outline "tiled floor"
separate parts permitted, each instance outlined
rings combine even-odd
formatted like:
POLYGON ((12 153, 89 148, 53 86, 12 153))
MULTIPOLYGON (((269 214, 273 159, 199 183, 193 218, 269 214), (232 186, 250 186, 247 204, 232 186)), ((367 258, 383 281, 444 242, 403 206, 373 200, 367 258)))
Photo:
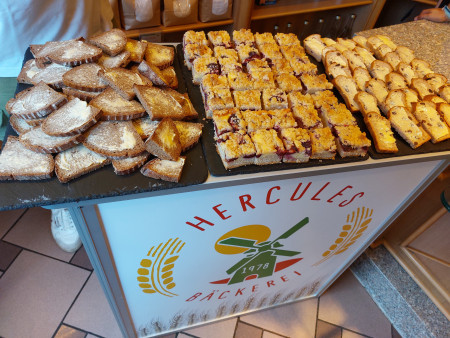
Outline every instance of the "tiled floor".
MULTIPOLYGON (((35 208, 26 210, 0 211, 0 337, 10 338, 19 337, 122 337, 100 285, 83 248, 72 255, 61 251, 53 241, 50 230, 50 211, 42 208, 35 208)), ((224 338, 337 337, 351 338, 362 337, 398 337, 397 333, 350 271, 346 271, 323 296, 241 316, 166 336, 165 338, 205 337, 224 338)))

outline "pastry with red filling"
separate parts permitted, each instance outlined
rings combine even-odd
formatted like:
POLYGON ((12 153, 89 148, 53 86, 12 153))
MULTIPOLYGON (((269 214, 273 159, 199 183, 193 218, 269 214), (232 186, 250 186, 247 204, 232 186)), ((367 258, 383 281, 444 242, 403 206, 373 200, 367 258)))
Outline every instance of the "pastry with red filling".
POLYGON ((220 137, 223 134, 230 132, 236 132, 241 131, 239 132, 245 133, 247 129, 247 124, 244 119, 240 111, 236 108, 229 108, 231 109, 217 110, 213 111, 212 119, 214 124, 214 127, 216 138, 220 137))
POLYGON ((218 153, 221 158, 223 164, 226 169, 230 169, 242 166, 254 164, 255 162, 256 150, 254 145, 249 135, 242 133, 238 132, 234 133, 230 132, 222 135, 218 138, 216 144, 216 148, 218 153))
POLYGON ((307 130, 300 128, 287 128, 281 130, 280 135, 282 140, 285 147, 285 153, 283 156, 283 162, 288 163, 303 163, 308 162, 311 155, 311 143, 310 136, 307 130))
POLYGON ((267 129, 260 129, 250 133, 250 136, 255 146, 256 151, 255 164, 258 165, 264 165, 278 163, 282 160, 285 150, 283 143, 279 137, 274 129, 265 130, 267 129))
POLYGON ((335 139, 330 129, 325 127, 326 128, 317 128, 309 130, 309 132, 311 139, 311 144, 312 150, 310 159, 334 159, 336 154, 336 148, 335 139))
POLYGON ((336 136, 336 144, 338 152, 341 157, 352 157, 359 156, 364 157, 367 153, 368 149, 371 145, 371 141, 367 138, 365 133, 361 132, 358 126, 352 125, 348 126, 335 126, 334 128, 336 136))

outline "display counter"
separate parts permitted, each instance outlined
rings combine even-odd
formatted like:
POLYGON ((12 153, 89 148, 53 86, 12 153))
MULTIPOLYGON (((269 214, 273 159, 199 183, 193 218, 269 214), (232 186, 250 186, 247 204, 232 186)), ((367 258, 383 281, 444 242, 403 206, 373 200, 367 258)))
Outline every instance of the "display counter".
MULTIPOLYGON (((296 166, 215 176, 210 173, 200 145, 188 152, 189 163, 180 183, 168 183, 150 179, 137 173, 126 177, 117 177, 109 167, 66 184, 61 184, 56 179, 39 182, 1 182, 0 210, 41 206, 69 208, 90 259, 124 336, 149 336, 176 331, 252 311, 321 295, 333 282, 449 164, 450 150, 446 147, 431 151, 374 158, 370 156, 355 161, 319 162, 314 165, 296 166)), ((420 34, 419 29, 428 29, 427 24, 417 23, 414 32, 420 34)))

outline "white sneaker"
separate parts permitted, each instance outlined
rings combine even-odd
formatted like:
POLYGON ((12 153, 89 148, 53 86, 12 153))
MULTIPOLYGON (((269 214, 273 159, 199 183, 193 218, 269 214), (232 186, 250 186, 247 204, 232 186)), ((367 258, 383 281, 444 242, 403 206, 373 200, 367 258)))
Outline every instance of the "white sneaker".
POLYGON ((63 250, 70 253, 74 252, 79 249, 82 244, 76 228, 68 209, 60 209, 51 209, 51 231, 54 238, 59 247, 63 250))

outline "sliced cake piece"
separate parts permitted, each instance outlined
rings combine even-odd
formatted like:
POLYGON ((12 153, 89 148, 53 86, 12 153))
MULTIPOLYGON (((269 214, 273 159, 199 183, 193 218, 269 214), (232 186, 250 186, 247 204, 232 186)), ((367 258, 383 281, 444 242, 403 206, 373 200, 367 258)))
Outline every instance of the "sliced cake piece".
POLYGON ((333 84, 329 82, 328 81, 325 74, 316 75, 304 74, 300 76, 300 79, 302 83, 306 93, 312 94, 318 91, 329 90, 333 89, 333 84))
POLYGON ((236 132, 240 131, 245 134, 247 130, 247 124, 238 108, 232 108, 230 109, 218 110, 214 110, 212 115, 212 119, 214 124, 215 138, 219 137, 223 134, 231 132, 236 132))
POLYGON ((362 157, 366 156, 368 149, 371 145, 371 141, 367 138, 365 133, 361 132, 358 126, 351 125, 351 126, 335 126, 336 140, 336 144, 339 155, 343 158, 348 157, 360 156, 362 157))
POLYGON ((129 59, 130 61, 138 63, 142 62, 144 58, 148 42, 144 40, 137 40, 129 38, 128 38, 125 46, 125 50, 121 53, 127 52, 130 54, 129 59))
POLYGON ((244 133, 238 132, 235 133, 231 132, 220 135, 216 142, 216 149, 226 170, 242 166, 254 164, 255 163, 256 149, 249 135, 244 133))
POLYGON ((396 51, 399 55, 403 62, 407 64, 410 64, 413 59, 415 58, 414 51, 409 48, 405 46, 397 46, 396 51))
POLYGON ((82 64, 96 62, 101 57, 103 53, 102 49, 87 43, 79 39, 73 39, 75 40, 59 41, 53 41, 47 42, 37 54, 35 57, 38 66, 48 62, 52 62, 71 67, 78 66, 82 64))
POLYGON ((366 66, 363 59, 356 51, 351 50, 347 50, 343 52, 344 57, 346 57, 347 58, 348 64, 352 72, 357 68, 359 67, 362 68, 366 68, 366 66))
POLYGON ((211 31, 207 33, 207 36, 209 40, 213 47, 222 46, 220 47, 228 48, 232 48, 232 44, 230 36, 228 32, 224 30, 221 30, 217 31, 211 31))
POLYGON ((396 90, 401 89, 408 88, 408 84, 406 79, 400 74, 396 72, 391 72, 386 75, 385 81, 388 89, 391 90, 396 90))
POLYGON ((171 95, 166 91, 156 87, 140 85, 135 85, 134 90, 137 96, 137 97, 144 107, 151 119, 156 120, 161 120, 166 117, 169 117, 176 120, 183 120, 186 116, 186 112, 181 104, 171 95))
POLYGON ((33 128, 33 126, 29 125, 26 120, 15 115, 11 115, 9 119, 9 122, 14 131, 19 135, 33 128))
POLYGON ((323 127, 322 120, 321 120, 317 111, 313 106, 304 106, 301 105, 292 107, 292 112, 294 117, 297 122, 298 126, 305 129, 310 129, 319 128, 323 127))
MULTIPOLYGON (((206 45, 200 44, 189 44, 184 47, 184 63, 189 70, 192 70, 193 63, 197 58, 204 57, 213 57, 213 50, 206 45)), ((237 59, 237 54, 235 50, 233 54, 236 54, 236 61, 237 59)), ((215 57, 219 58, 218 56, 215 57)))
POLYGON ((156 158, 146 163, 140 170, 143 175, 149 177, 157 179, 161 179, 166 181, 175 182, 179 182, 185 162, 186 157, 180 156, 177 161, 173 161, 156 158))
POLYGON ((438 95, 442 98, 448 102, 446 103, 450 103, 450 85, 446 84, 439 88, 439 92, 438 95))
POLYGON ((169 46, 165 46, 158 44, 150 43, 150 41, 147 45, 145 52, 145 59, 148 63, 153 65, 157 67, 162 70, 172 65, 174 60, 175 52, 173 47, 169 46))
POLYGON ((390 64, 381 60, 376 60, 374 61, 373 61, 369 68, 369 71, 372 77, 379 80, 386 81, 386 78, 387 74, 391 73, 393 70, 390 64))
POLYGON ((371 112, 380 114, 381 113, 378 106, 377 101, 377 99, 371 94, 367 92, 361 91, 356 94, 355 99, 358 103, 360 108, 361 113, 365 116, 369 113, 371 113, 371 112))
POLYGON ((262 108, 261 101, 261 92, 258 90, 246 90, 242 91, 233 91, 232 95, 234 99, 235 105, 238 109, 243 110, 259 110, 262 108))
POLYGON ((115 56, 110 56, 106 54, 103 54, 97 62, 99 65, 106 69, 110 68, 121 67, 126 67, 129 63, 131 60, 131 53, 126 50, 122 52, 115 56))
POLYGON ((366 67, 369 68, 373 61, 377 60, 376 59, 373 55, 368 49, 358 46, 356 48, 355 46, 355 51, 362 59, 366 67))
POLYGON ((26 119, 34 119, 44 117, 46 116, 63 105, 68 101, 66 96, 55 91, 43 82, 40 83, 17 94, 15 98, 9 100, 5 107, 8 113, 26 119))
POLYGON ((118 93, 112 88, 108 88, 94 99, 90 101, 90 105, 91 105, 103 111, 101 118, 103 120, 114 120, 118 121, 129 120, 141 117, 145 115, 145 110, 143 106, 138 102, 134 100, 130 101, 126 100, 118 93))
POLYGON ((212 118, 213 111, 218 110, 233 108, 235 106, 230 89, 214 89, 206 93, 204 100, 204 106, 207 119, 208 118, 212 118))
POLYGON ((431 137, 432 143, 437 143, 445 140, 450 138, 450 130, 446 123, 442 119, 440 115, 436 109, 436 105, 432 102, 426 101, 415 103, 413 113, 423 128, 431 137))
POLYGON ((138 69, 139 73, 141 74, 150 80, 154 85, 163 87, 167 87, 170 85, 169 84, 166 79, 165 75, 158 67, 148 63, 144 60, 139 64, 138 69))
POLYGON ((298 128, 287 128, 281 130, 280 135, 283 142, 285 148, 285 152, 283 156, 283 162, 288 163, 303 163, 308 162, 311 155, 311 142, 309 133, 306 129, 298 128))
POLYGON ((438 93, 440 88, 447 83, 447 79, 444 75, 436 73, 430 73, 424 76, 424 80, 426 80, 435 93, 438 93))
POLYGON ((262 93, 262 101, 264 110, 282 109, 287 108, 289 107, 288 103, 288 99, 286 93, 282 90, 278 88, 267 88, 269 89, 264 89, 262 93))
POLYGON ((312 152, 311 153, 311 159, 334 159, 336 154, 336 148, 335 139, 330 129, 326 127, 324 128, 316 128, 309 130, 311 141, 312 152))
POLYGON ((120 159, 113 159, 112 164, 114 171, 117 175, 127 175, 132 173, 136 171, 144 165, 147 161, 150 156, 146 151, 145 153, 137 156, 120 159))
POLYGON ((55 172, 58 179, 61 183, 66 183, 83 175, 98 169, 110 163, 108 158, 90 150, 84 146, 80 144, 56 155, 55 160, 55 172))
POLYGON ((115 90, 124 98, 128 100, 131 100, 135 98, 134 85, 151 85, 151 81, 145 78, 138 73, 124 68, 112 68, 104 70, 100 70, 98 73, 99 76, 105 84, 107 84, 115 90))
POLYGON ((99 77, 98 73, 103 68, 99 65, 94 63, 90 63, 88 64, 84 64, 74 68, 67 72, 63 76, 63 81, 66 86, 85 91, 94 92, 100 92, 106 89, 108 85, 99 77))
POLYGON ((164 118, 159 124, 151 136, 146 140, 145 145, 146 150, 150 153, 156 156, 161 159, 176 161, 179 157, 181 152, 181 146, 179 134, 178 130, 175 125, 173 121, 169 118, 164 118))
POLYGON ((388 53, 383 57, 383 61, 384 61, 390 64, 393 69, 396 70, 398 67, 399 63, 403 62, 402 61, 402 60, 397 52, 393 51, 388 53))
POLYGON ((154 120, 150 120, 152 119, 148 116, 132 120, 133 125, 138 133, 141 137, 144 140, 148 138, 154 131, 158 125, 160 121, 154 120))
POLYGON ((97 153, 112 159, 137 156, 145 151, 145 147, 144 143, 134 127, 131 121, 100 121, 84 134, 85 138, 83 142, 84 146, 97 153))
POLYGON ((292 113, 291 109, 287 108, 282 109, 270 110, 269 109, 268 113, 273 122, 273 127, 276 131, 280 131, 287 128, 292 128, 297 127, 297 123, 292 113))
POLYGON ((442 118, 447 124, 450 128, 450 104, 448 103, 438 103, 436 105, 438 113, 440 114, 442 118))
POLYGON ((203 126, 201 123, 188 122, 182 121, 174 121, 176 127, 178 131, 181 147, 181 151, 182 153, 188 150, 197 144, 202 134, 202 130, 203 126))
POLYGON ((163 78, 164 82, 166 82, 167 83, 169 88, 173 88, 174 89, 178 88, 179 84, 178 82, 178 78, 174 67, 170 66, 161 71, 163 78))
POLYGON ((18 137, 9 136, 0 155, 0 180, 38 180, 50 178, 54 172, 54 161, 52 155, 39 153, 28 149, 20 142, 18 137))
POLYGON ((242 115, 245 121, 247 126, 247 130, 249 133, 257 130, 264 129, 270 129, 274 127, 274 121, 271 117, 268 111, 262 110, 253 111, 251 110, 245 110, 247 111, 242 111, 242 115))
POLYGON ((274 129, 260 129, 249 133, 256 150, 255 165, 263 165, 279 163, 282 160, 285 150, 283 143, 279 137, 274 129))
POLYGON ((415 78, 411 80, 411 88, 417 91, 417 92, 422 100, 425 96, 432 95, 434 92, 432 88, 428 82, 424 79, 420 78, 415 78))
POLYGON ((51 136, 43 132, 41 126, 37 126, 32 129, 21 134, 19 137, 20 142, 27 148, 37 152, 46 153, 57 153, 63 151, 72 147, 79 143, 82 139, 84 137, 80 134, 72 136, 51 136))
POLYGON ((408 112, 405 107, 394 107, 389 111, 388 116, 390 122, 393 127, 397 132, 414 150, 426 142, 431 138, 426 132, 421 130, 408 116, 408 112))
POLYGON ((355 101, 355 95, 359 92, 356 84, 352 77, 347 77, 340 75, 333 80, 334 84, 346 102, 347 106, 352 112, 356 112, 360 110, 359 104, 355 101))
POLYGON ((380 114, 375 112, 368 112, 364 117, 365 123, 373 139, 375 148, 377 152, 382 153, 394 153, 398 152, 398 148, 396 144, 396 140, 394 137, 389 120, 380 114))
POLYGON ((88 105, 85 101, 75 98, 60 108, 49 115, 43 122, 41 126, 43 131, 47 134, 53 136, 70 136, 80 134, 96 123, 101 113, 101 110, 93 106, 88 105))
POLYGON ((411 65, 414 70, 420 78, 424 78, 427 74, 433 73, 435 72, 431 69, 431 65, 428 62, 421 59, 420 59, 414 58, 416 59, 411 60, 411 65))
POLYGON ((326 46, 321 39, 321 36, 318 34, 312 34, 304 39, 303 42, 304 47, 307 53, 313 57, 317 62, 321 62, 322 60, 322 52, 323 50, 326 46))
POLYGON ((194 60, 192 68, 192 80, 194 84, 199 85, 201 82, 203 77, 207 74, 215 74, 220 75, 220 65, 215 57, 202 57, 194 60))
POLYGON ((53 63, 43 68, 38 68, 36 65, 35 59, 31 59, 26 62, 16 80, 20 83, 24 83, 31 84, 35 85, 42 81, 43 82, 55 89, 59 89, 64 86, 63 81, 63 75, 72 68, 53 63))
POLYGON ((384 81, 377 79, 370 79, 366 84, 366 92, 367 92, 373 95, 377 100, 378 105, 381 107, 384 103, 388 94, 388 91, 384 81))
POLYGON ((404 77, 408 84, 409 85, 410 85, 413 79, 418 77, 417 73, 414 70, 411 65, 404 62, 400 62, 397 66, 397 71, 404 77))
POLYGON ((77 89, 69 87, 63 87, 62 90, 63 92, 69 99, 74 98, 78 98, 84 101, 89 102, 100 94, 102 92, 90 92, 77 89))
POLYGON ((115 56, 124 50, 127 42, 127 38, 125 32, 120 29, 111 29, 111 30, 104 32, 99 33, 89 37, 88 42, 100 48, 107 54, 111 56, 115 56))

